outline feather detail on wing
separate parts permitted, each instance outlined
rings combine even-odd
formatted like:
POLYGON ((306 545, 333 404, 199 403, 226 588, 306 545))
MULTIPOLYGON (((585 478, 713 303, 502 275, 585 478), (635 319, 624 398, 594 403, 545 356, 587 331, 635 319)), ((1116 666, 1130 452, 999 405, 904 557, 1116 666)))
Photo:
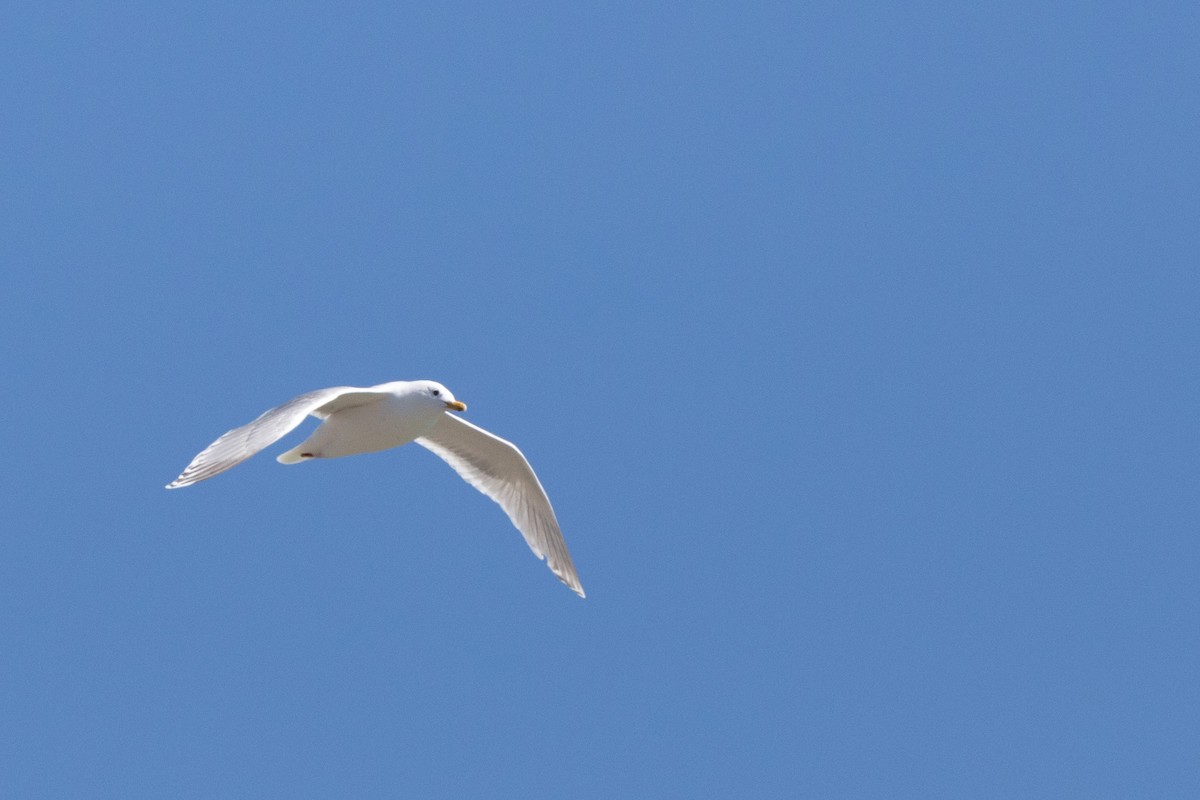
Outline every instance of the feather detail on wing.
POLYGON ((463 479, 500 505, 536 555, 546 560, 550 569, 564 583, 581 596, 585 595, 547 495, 528 462, 516 446, 460 418, 445 413, 431 433, 414 440, 447 462, 463 479))
POLYGON ((336 411, 372 402, 385 397, 386 393, 351 387, 334 387, 306 393, 267 411, 250 423, 227 432, 198 454, 179 476, 165 488, 172 489, 187 486, 212 477, 235 466, 275 442, 294 429, 310 414, 323 419, 336 411))

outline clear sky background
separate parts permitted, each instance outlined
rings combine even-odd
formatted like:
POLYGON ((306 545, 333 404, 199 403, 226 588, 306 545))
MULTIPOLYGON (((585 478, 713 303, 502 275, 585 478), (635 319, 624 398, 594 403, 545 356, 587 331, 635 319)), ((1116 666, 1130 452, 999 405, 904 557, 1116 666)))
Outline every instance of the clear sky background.
POLYGON ((1197 441, 1200 178, 1200 14, 1195 3, 871 3, 24 3, 5 6, 0 35, 0 317, 6 397, 0 510, 0 797, 1006 798, 1200 797, 1200 562, 1197 441), (312 388, 419 378, 440 379, 471 406, 467 418, 520 444, 548 488, 589 596, 580 601, 533 557, 501 511, 420 447, 286 469, 273 461, 299 434, 219 478, 178 492, 162 489, 206 443, 271 406, 312 388))

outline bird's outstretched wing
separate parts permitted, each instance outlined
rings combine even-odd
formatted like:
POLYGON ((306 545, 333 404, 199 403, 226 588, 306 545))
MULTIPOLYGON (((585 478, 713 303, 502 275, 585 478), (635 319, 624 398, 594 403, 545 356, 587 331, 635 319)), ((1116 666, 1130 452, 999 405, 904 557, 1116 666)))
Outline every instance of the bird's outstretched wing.
POLYGON ((334 387, 308 392, 267 411, 251 422, 227 432, 198 454, 179 476, 165 488, 172 489, 187 486, 212 477, 235 466, 276 441, 298 426, 310 414, 323 419, 338 410, 366 404, 386 397, 387 393, 352 387, 334 387))
POLYGON ((442 458, 466 481, 500 505, 537 556, 545 560, 554 574, 581 597, 585 595, 547 495, 528 462, 516 446, 460 418, 444 414, 432 432, 414 441, 442 458))

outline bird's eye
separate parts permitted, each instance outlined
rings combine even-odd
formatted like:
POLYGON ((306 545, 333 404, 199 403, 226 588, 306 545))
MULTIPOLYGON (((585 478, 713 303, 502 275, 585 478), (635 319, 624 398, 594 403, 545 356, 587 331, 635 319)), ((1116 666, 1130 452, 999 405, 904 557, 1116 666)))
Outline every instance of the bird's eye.
POLYGON ((432 389, 431 391, 434 397, 439 396, 440 396, 440 390, 438 389, 432 389))

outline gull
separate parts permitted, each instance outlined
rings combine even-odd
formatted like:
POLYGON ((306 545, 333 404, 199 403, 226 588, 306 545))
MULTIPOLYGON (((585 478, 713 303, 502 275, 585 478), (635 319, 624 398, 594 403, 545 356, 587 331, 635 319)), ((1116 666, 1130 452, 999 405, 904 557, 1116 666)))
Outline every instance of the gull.
POLYGON ((384 450, 415 442, 443 459, 468 483, 500 505, 538 558, 546 560, 551 571, 581 597, 585 595, 548 497, 524 455, 515 445, 449 412, 464 412, 467 406, 440 383, 426 380, 390 382, 367 388, 335 387, 307 392, 263 413, 250 423, 229 431, 200 452, 167 489, 181 488, 212 477, 239 464, 286 435, 310 415, 323 421, 305 441, 277 457, 278 462, 289 465, 320 458, 332 458, 384 450))

